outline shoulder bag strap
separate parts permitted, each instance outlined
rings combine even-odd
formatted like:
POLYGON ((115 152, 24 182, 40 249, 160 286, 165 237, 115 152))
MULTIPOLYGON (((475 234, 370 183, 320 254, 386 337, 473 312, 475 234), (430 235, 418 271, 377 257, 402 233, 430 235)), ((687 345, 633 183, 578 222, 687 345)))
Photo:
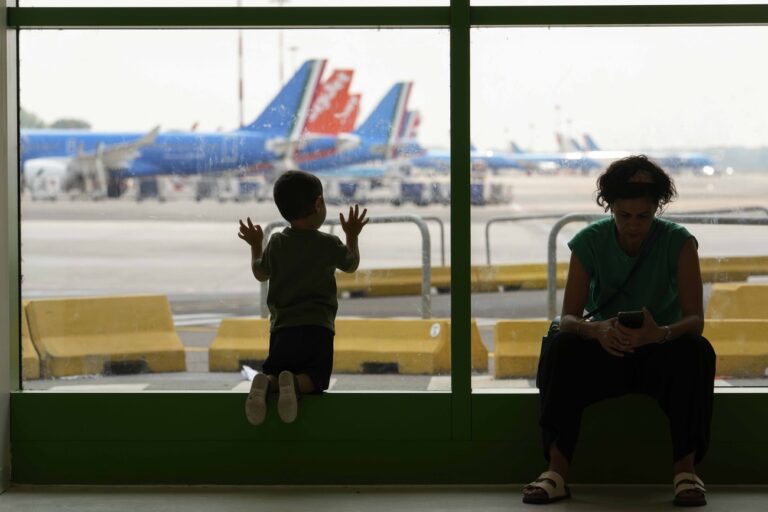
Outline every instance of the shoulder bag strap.
POLYGON ((645 257, 650 251, 658 235, 659 230, 658 226, 655 225, 649 237, 643 243, 640 254, 634 265, 622 283, 613 294, 596 308, 584 315, 582 319, 587 320, 593 317, 616 298, 623 290, 623 289, 630 280, 645 258, 645 257))

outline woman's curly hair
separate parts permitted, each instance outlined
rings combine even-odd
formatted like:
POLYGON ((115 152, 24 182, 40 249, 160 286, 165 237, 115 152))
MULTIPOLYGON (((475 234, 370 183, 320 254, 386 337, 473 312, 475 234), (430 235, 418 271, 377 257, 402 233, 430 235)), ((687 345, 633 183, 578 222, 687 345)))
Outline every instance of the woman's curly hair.
POLYGON ((597 204, 608 211, 617 199, 632 199, 646 196, 656 207, 659 212, 678 195, 672 179, 663 169, 644 155, 634 155, 613 162, 597 180, 597 204), (630 182, 631 178, 639 172, 647 173, 651 178, 653 182, 630 182))

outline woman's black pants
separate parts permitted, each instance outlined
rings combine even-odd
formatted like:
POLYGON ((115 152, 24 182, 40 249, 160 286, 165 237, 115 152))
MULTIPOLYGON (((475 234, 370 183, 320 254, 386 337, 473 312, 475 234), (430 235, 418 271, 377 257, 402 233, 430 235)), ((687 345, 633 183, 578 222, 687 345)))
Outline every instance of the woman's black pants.
POLYGON ((646 345, 623 357, 614 356, 605 351, 596 339, 584 340, 572 333, 560 332, 552 339, 539 364, 540 412, 540 425, 542 429, 544 454, 548 461, 551 444, 556 441, 558 449, 571 462, 577 441, 583 408, 600 400, 632 393, 641 393, 655 398, 670 421, 674 463, 695 450, 695 464, 701 461, 709 445, 715 373, 715 353, 709 341, 699 335, 686 335, 663 344, 646 345))

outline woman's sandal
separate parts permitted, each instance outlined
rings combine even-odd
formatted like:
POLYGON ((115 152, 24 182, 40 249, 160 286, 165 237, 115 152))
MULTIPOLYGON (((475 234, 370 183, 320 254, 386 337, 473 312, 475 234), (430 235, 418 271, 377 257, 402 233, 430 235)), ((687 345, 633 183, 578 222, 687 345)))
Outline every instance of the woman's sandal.
POLYGON ((707 504, 705 495, 706 490, 702 481, 698 476, 692 473, 682 472, 675 476, 673 481, 675 496, 673 503, 675 506, 688 507, 703 506, 707 504), (688 493, 684 496, 680 495, 686 491, 696 491, 693 493, 688 493))
POLYGON ((540 475, 537 479, 524 487, 523 491, 534 489, 541 489, 545 493, 528 494, 524 494, 522 501, 527 504, 547 504, 570 498, 571 494, 561 475, 553 471, 546 471, 540 475))

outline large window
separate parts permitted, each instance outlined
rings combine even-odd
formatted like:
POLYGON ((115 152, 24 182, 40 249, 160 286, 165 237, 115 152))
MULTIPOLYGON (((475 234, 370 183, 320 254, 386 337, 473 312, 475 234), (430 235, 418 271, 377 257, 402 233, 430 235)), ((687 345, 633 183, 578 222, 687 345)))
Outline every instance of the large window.
POLYGON ((40 378, 26 372, 25 388, 47 390, 146 390, 173 389, 247 390, 250 369, 259 370, 267 342, 265 318, 251 343, 240 330, 238 346, 219 345, 233 319, 265 317, 263 289, 251 274, 249 247, 237 238, 238 219, 250 218, 273 233, 286 227, 272 199, 272 182, 286 169, 303 168, 323 181, 328 225, 323 229, 345 238, 337 219, 357 202, 373 219, 360 236, 361 268, 353 275, 338 273, 337 356, 331 390, 450 390, 449 212, 450 184, 446 155, 449 144, 448 31, 415 30, 258 30, 22 31, 20 35, 21 189, 22 295, 32 343, 23 345, 27 357, 39 352, 40 378), (133 296, 145 294, 168 300, 179 345, 168 339, 138 352, 131 345, 148 342, 155 328, 133 296), (90 349, 66 364, 56 353, 71 333, 91 340, 90 349), (410 160, 436 147, 443 159, 440 173, 422 174, 410 160), (111 300, 125 296, 130 300, 113 311, 89 309, 76 299, 111 300), (136 315, 135 323, 107 328, 111 315, 136 315), (173 361, 158 359, 157 351, 176 350, 173 361), (430 271, 443 285, 422 284, 430 271), (48 320, 60 311, 62 324, 53 327, 48 320), (224 363, 216 352, 230 350, 224 363), (440 185, 429 189, 433 177, 440 185))
MULTIPOLYGON (((491 375, 474 377, 473 388, 533 388, 539 342, 552 315, 561 313, 562 289, 570 254, 567 243, 586 221, 567 223, 557 234, 556 245, 559 281, 553 312, 548 301, 547 282, 548 240, 559 217, 573 213, 604 214, 595 201, 596 178, 611 161, 633 154, 646 154, 661 164, 674 178, 680 197, 663 212, 669 216, 695 212, 706 223, 708 217, 737 217, 765 223, 768 192, 767 107, 760 97, 768 82, 768 72, 754 65, 754 49, 768 46, 768 32, 762 27, 603 28, 557 28, 477 29, 472 32, 472 140, 477 146, 477 172, 487 184, 484 194, 474 198, 472 209, 472 257, 488 292, 473 294, 472 315, 483 319, 481 332, 493 355, 491 375)), ((719 354, 717 386, 765 385, 765 365, 740 358, 754 342, 752 315, 728 288, 740 283, 766 283, 767 225, 703 225, 692 219, 682 222, 698 239, 704 284, 706 332, 719 354)))
MULTIPOLYGON (((153 368, 144 360, 125 356, 84 372, 43 374, 26 382, 27 389, 59 389, 86 383, 128 389, 244 389, 243 365, 258 368, 260 357, 245 354, 228 373, 211 367, 210 351, 220 325, 234 318, 263 316, 263 291, 249 274, 247 248, 235 236, 237 219, 248 216, 264 225, 281 220, 270 198, 270 181, 287 167, 304 167, 323 179, 330 221, 353 201, 363 203, 372 215, 398 221, 367 226, 361 239, 362 266, 354 278, 340 277, 339 319, 428 320, 427 344, 441 344, 440 365, 418 351, 414 370, 406 362, 365 356, 354 373, 340 371, 333 390, 451 390, 448 320, 473 323, 452 348, 462 347, 462 369, 473 368, 472 389, 530 387, 532 374, 512 376, 497 372, 496 325, 502 320, 547 319, 560 310, 561 291, 552 300, 546 286, 547 238, 556 216, 576 212, 600 213, 592 195, 596 173, 614 156, 642 152, 658 157, 674 174, 680 195, 667 214, 718 210, 717 216, 765 218, 766 116, 759 94, 768 78, 751 56, 768 42, 762 26, 614 27, 624 25, 748 23, 745 9, 699 10, 703 17, 687 18, 686 2, 669 2, 674 8, 620 9, 625 2, 608 2, 614 7, 504 9, 532 3, 471 1, 471 54, 468 62, 450 37, 463 34, 461 8, 451 20, 445 2, 420 2, 419 21, 387 22, 388 29, 236 29, 229 20, 215 30, 32 30, 38 24, 21 22, 19 75, 21 182, 22 300, 38 302, 59 298, 153 294, 169 300, 173 331, 180 336, 183 371, 142 373, 153 368), (239 127, 275 128, 258 115, 290 80, 333 85, 334 70, 355 70, 346 99, 359 98, 356 124, 340 128, 343 108, 334 113, 334 128, 308 129, 315 95, 297 96, 286 119, 303 120, 261 140, 266 155, 245 157, 239 127), (354 132, 386 97, 403 108, 390 126, 396 137, 366 145, 367 132, 354 132), (354 152, 365 147, 378 158, 321 164, 332 153, 354 152), (472 297, 450 296, 457 274, 472 280, 472 297), (451 111, 450 93, 470 99, 471 113, 451 111), (472 269, 451 269, 451 260, 471 252, 472 269), (501 220, 528 215, 551 215, 551 219, 501 220), (570 27, 562 12, 576 15, 579 27, 570 27), (469 161, 457 159, 472 144, 469 161), (113 151, 125 147, 119 159, 110 160, 113 151), (471 77, 470 95, 460 79, 471 77), (525 270, 524 281, 507 276, 525 270), (454 33, 438 28, 454 22, 454 33)), ((765 226, 712 226, 689 223, 711 272, 705 276, 705 308, 718 285, 728 282, 764 282, 765 226)), ((765 372, 755 368, 720 374, 720 385, 763 384, 765 372)), ((567 240, 584 224, 570 223, 557 236, 557 261, 568 261, 567 240)), ((107 10, 97 10, 85 25, 120 25, 107 10)), ((243 7, 306 7, 307 2, 243 2, 243 7)), ((359 11, 362 26, 373 26, 369 12, 350 10, 339 23, 346 27, 359 11)), ((333 5, 393 7, 399 3, 359 1, 333 5)), ((102 3, 81 1, 78 6, 136 6, 134 2, 102 3)), ((30 324, 28 351, 35 348, 39 327, 30 324)), ((169 2, 162 5, 209 6, 206 2, 169 2)), ((468 391, 470 378, 462 376, 460 393, 468 391)), ((22 7, 51 5, 29 0, 22 7)), ((79 313, 68 310, 62 319, 76 318, 79 313)), ((340 235, 339 226, 323 228, 340 235)))

